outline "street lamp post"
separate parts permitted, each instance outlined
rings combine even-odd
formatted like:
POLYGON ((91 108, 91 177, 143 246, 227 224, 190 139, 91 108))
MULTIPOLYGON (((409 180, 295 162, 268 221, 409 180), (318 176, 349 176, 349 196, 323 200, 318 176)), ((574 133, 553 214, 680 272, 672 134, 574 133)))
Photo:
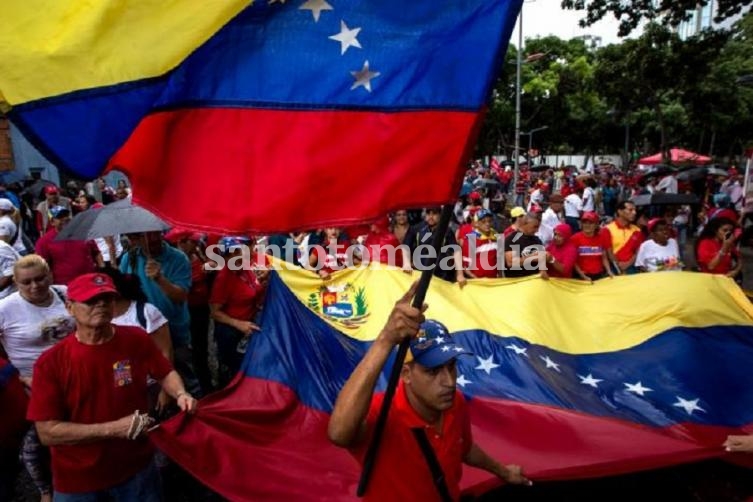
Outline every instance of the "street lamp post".
POLYGON ((514 140, 515 145, 514 154, 514 175, 513 194, 518 184, 520 167, 519 164, 520 138, 521 108, 521 81, 523 33, 523 7, 521 4, 521 9, 519 15, 518 40, 516 67, 516 92, 515 115, 515 136, 514 140))
POLYGON ((522 132, 519 134, 523 135, 527 135, 529 139, 528 148, 529 156, 533 146, 533 135, 537 132, 542 131, 548 129, 547 125, 532 129, 531 131, 526 132, 522 132))

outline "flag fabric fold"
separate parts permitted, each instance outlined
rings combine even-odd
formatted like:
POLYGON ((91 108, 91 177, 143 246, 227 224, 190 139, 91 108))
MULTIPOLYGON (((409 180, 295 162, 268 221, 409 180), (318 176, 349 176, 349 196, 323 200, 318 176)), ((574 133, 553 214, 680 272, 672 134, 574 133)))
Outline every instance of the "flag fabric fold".
MULTIPOLYGON (((671 283, 659 274, 624 277, 587 284, 574 281, 538 279, 473 281, 462 291, 455 285, 434 281, 427 297, 428 317, 440 320, 455 334, 456 342, 475 353, 458 359, 458 387, 468 398, 475 440, 500 461, 520 463, 534 480, 583 478, 629 472, 726 455, 721 445, 727 434, 753 430, 753 393, 746 364, 753 355, 753 309, 733 281, 704 274, 676 273, 671 283)), ((203 400, 196 417, 181 416, 162 425, 152 437, 159 447, 209 486, 232 500, 292 499, 301 500, 354 500, 359 468, 349 453, 328 443, 325 426, 340 388, 383 326, 392 307, 412 280, 400 271, 375 265, 368 269, 338 273, 326 284, 304 271, 282 270, 272 277, 260 333, 254 336, 241 373, 227 389, 203 400)), ((478 494, 498 484, 487 473, 466 467, 462 488, 478 494)), ((387 367, 377 389, 386 385, 387 367)))
POLYGON ((501 63, 522 0, 456 0, 430 3, 387 0, 379 2, 307 1, 143 2, 133 10, 126 1, 68 2, 47 11, 47 20, 35 21, 42 2, 13 0, 3 13, 8 30, 0 35, 0 91, 13 121, 55 163, 89 179, 108 166, 126 172, 133 183, 135 200, 169 221, 202 230, 269 233, 274 231, 348 224, 377 218, 396 208, 440 204, 453 199, 460 186, 460 175, 473 147, 489 93, 501 63))

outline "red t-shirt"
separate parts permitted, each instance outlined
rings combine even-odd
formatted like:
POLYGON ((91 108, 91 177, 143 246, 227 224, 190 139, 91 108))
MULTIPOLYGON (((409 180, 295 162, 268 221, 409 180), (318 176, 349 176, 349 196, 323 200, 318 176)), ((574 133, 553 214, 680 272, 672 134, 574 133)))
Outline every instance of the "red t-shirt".
POLYGON ((734 248, 730 253, 722 256, 717 266, 712 270, 708 270, 708 265, 722 249, 722 243, 715 238, 705 238, 700 241, 697 247, 697 262, 701 272, 716 274, 728 274, 732 269, 732 261, 737 252, 734 248))
POLYGON ((609 242, 604 233, 600 232, 593 236, 586 236, 583 232, 579 232, 571 237, 570 242, 574 245, 577 250, 577 255, 576 264, 585 274, 594 275, 604 273, 605 271, 602 259, 602 253, 610 246, 609 242))
MULTIPOLYGON (((162 355, 144 330, 133 327, 113 326, 114 337, 102 345, 87 345, 79 342, 75 336, 69 336, 43 353, 34 365, 33 385, 27 418, 32 421, 62 421, 83 424, 95 424, 117 420, 138 411, 148 411, 147 375, 161 381, 173 368, 162 355)), ((52 446, 51 451, 54 490, 65 493, 78 493, 103 490, 120 484, 145 468, 153 457, 153 448, 148 440, 105 439, 85 444, 52 446)))
POLYGON ((337 270, 341 270, 347 266, 348 262, 348 258, 347 250, 350 245, 349 241, 339 241, 335 244, 326 241, 312 248, 310 253, 316 255, 317 259, 317 263, 322 265, 322 270, 331 273, 337 270))
MULTIPOLYGON (((363 498, 364 501, 402 501, 411 500, 429 502, 441 500, 424 457, 412 433, 411 428, 423 427, 444 473, 448 489, 454 501, 459 499, 463 460, 473 444, 469 414, 465 400, 460 392, 456 392, 454 405, 444 413, 441 435, 413 410, 406 397, 403 381, 398 386, 380 445, 380 450, 376 460, 368 490, 363 498)), ((368 432, 365 439, 351 452, 362 465, 383 399, 383 394, 375 394, 372 399, 366 421, 368 432)))
POLYGON ((558 263, 562 264, 564 271, 561 273, 550 266, 548 267, 547 272, 550 277, 571 278, 573 277, 573 271, 578 255, 578 250, 570 239, 561 246, 557 246, 553 243, 550 243, 546 250, 556 259, 558 263))
POLYGON ((401 250, 397 249, 400 243, 396 236, 392 233, 387 231, 378 233, 370 232, 364 242, 364 246, 368 249, 370 260, 399 267, 403 266, 403 258, 401 250))
POLYGON ((458 243, 462 246, 465 239, 469 234, 474 232, 474 228, 473 224, 469 223, 464 223, 458 228, 457 235, 457 239, 458 243))
POLYGON ((0 411, 0 453, 17 451, 23 437, 28 429, 28 424, 25 418, 28 404, 28 399, 23 385, 19 378, 18 370, 11 365, 6 359, 0 357, 0 411))
POLYGON ((612 249, 615 257, 618 261, 625 262, 630 260, 635 257, 641 244, 644 240, 644 236, 639 227, 631 224, 625 227, 621 226, 616 219, 601 229, 602 234, 608 239, 608 248, 612 249))
POLYGON ((497 235, 484 236, 479 231, 473 231, 463 239, 461 246, 464 268, 470 271, 478 278, 494 278, 498 277, 498 248, 497 235), (471 257, 471 241, 475 239, 475 257, 471 257))
POLYGON ((209 294, 209 288, 207 280, 206 272, 204 268, 204 263, 196 257, 191 257, 191 287, 188 294, 188 306, 199 306, 208 304, 209 294))
POLYGON ((75 240, 59 241, 55 240, 58 234, 57 229, 52 228, 37 241, 35 250, 37 254, 43 257, 48 263, 52 272, 54 284, 66 285, 78 276, 96 271, 96 263, 95 258, 99 254, 99 250, 95 242, 91 240, 87 241, 75 240))
POLYGON ((233 271, 226 267, 219 271, 212 287, 209 303, 219 305, 221 310, 230 317, 244 321, 251 321, 256 313, 262 288, 254 272, 250 270, 233 271))

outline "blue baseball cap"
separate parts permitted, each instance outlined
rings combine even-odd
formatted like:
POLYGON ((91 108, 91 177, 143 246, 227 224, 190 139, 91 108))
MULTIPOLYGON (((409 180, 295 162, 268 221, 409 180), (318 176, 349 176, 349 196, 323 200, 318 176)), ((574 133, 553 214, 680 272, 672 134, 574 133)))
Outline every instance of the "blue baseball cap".
POLYGON ((49 212, 53 219, 54 218, 60 218, 65 217, 70 215, 70 210, 63 206, 55 206, 51 208, 50 207, 49 212))
POLYGON ((427 320, 421 324, 418 335, 411 340, 410 349, 410 353, 412 360, 425 367, 430 368, 441 366, 461 355, 472 355, 472 353, 454 342, 452 336, 443 324, 434 320, 427 320))
POLYGON ((476 220, 479 221, 486 217, 492 217, 493 219, 493 214, 490 210, 486 209, 480 209, 476 214, 476 220))
POLYGON ((225 252, 229 252, 243 247, 244 246, 248 246, 251 241, 249 238, 242 236, 223 236, 219 241, 219 245, 223 248, 225 252))

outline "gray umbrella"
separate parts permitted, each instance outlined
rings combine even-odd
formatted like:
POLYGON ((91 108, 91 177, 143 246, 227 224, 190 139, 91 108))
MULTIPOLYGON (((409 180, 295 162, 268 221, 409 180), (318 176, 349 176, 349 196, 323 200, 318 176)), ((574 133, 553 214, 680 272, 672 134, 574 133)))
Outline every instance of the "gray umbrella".
POLYGON ((123 200, 108 205, 99 209, 89 209, 79 214, 69 222, 56 238, 56 240, 87 240, 114 235, 158 231, 164 231, 170 228, 165 222, 146 209, 132 204, 129 200, 123 200))

